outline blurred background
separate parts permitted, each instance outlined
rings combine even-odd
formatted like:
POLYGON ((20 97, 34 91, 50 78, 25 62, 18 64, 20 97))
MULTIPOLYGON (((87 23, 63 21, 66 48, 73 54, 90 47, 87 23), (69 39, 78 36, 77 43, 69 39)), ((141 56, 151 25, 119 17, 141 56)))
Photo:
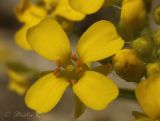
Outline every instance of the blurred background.
MULTIPOLYGON (((75 121, 73 120, 82 121, 131 121, 134 119, 132 115, 132 111, 140 111, 140 107, 134 99, 133 100, 122 98, 118 98, 117 100, 110 104, 108 108, 102 111, 97 112, 89 109, 88 108, 85 112, 80 118, 76 119, 73 118, 74 109, 73 94, 71 90, 67 91, 58 105, 49 113, 41 115, 36 114, 25 106, 24 101, 24 96, 19 95, 13 91, 9 90, 7 86, 8 86, 9 81, 8 77, 5 73, 5 69, 2 63, 0 63, 0 117, 0 121, 75 121)), ((43 71, 53 69, 54 66, 53 63, 47 61, 39 56, 33 52, 28 52, 22 49, 14 43, 14 35, 16 31, 20 28, 20 24, 15 17, 14 13, 14 9, 15 5, 20 1, 17 0, 0 0, 0 52, 5 47, 10 52, 6 52, 5 57, 10 59, 14 61, 18 61, 26 64, 27 66, 32 67, 40 71, 43 71)), ((91 24, 96 20, 102 19, 106 19, 112 21, 118 21, 116 15, 120 14, 118 9, 104 9, 93 15, 91 15, 84 20, 82 26, 82 23, 77 24, 77 26, 81 27, 82 32, 91 24)), ((114 79, 117 84, 121 87, 132 89, 136 86, 132 83, 127 83, 113 74, 109 76, 114 79)), ((72 44, 75 45, 77 38, 72 35, 72 44)))

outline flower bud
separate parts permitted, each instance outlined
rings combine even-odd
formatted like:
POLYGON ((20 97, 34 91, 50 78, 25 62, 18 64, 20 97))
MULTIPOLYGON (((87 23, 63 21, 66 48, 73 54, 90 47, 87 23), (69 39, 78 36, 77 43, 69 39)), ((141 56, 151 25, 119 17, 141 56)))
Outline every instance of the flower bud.
POLYGON ((141 56, 146 56, 151 55, 153 48, 153 42, 147 38, 143 37, 140 37, 138 38, 132 42, 132 48, 141 56))
POLYGON ((153 17, 156 23, 159 24, 160 24, 160 5, 158 5, 155 9, 153 13, 153 17))
POLYGON ((29 86, 29 81, 27 79, 27 75, 20 73, 10 69, 7 70, 7 74, 9 78, 9 80, 8 89, 15 92, 20 95, 23 95, 28 88, 29 86))
POLYGON ((154 41, 157 46, 160 46, 160 29, 158 29, 153 35, 153 37, 154 41))
POLYGON ((159 96, 160 92, 160 75, 158 74, 156 75, 154 75, 145 80, 141 81, 137 87, 135 93, 136 91, 136 95, 137 99, 141 106, 144 112, 152 119, 157 120, 160 116, 160 100, 159 96))
POLYGON ((120 24, 122 26, 129 29, 135 29, 143 27, 145 22, 146 14, 145 6, 144 5, 144 1, 142 0, 123 0, 122 3, 121 13, 120 24))
POLYGON ((149 77, 155 74, 160 74, 160 63, 156 62, 157 63, 152 63, 148 64, 146 68, 147 74, 148 78, 149 77))
POLYGON ((127 81, 132 82, 136 82, 140 80, 143 76, 144 72, 144 66, 143 61, 140 60, 136 54, 136 52, 132 49, 124 49, 120 51, 113 57, 114 71, 115 69, 115 71, 119 76, 127 81))

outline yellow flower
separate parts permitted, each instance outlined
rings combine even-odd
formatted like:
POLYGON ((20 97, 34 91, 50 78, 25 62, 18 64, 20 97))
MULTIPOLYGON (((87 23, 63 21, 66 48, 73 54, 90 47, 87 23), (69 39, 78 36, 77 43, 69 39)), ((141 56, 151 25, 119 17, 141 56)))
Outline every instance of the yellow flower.
POLYGON ((71 49, 68 37, 67 36, 57 21, 52 18, 47 18, 41 22, 37 25, 31 28, 27 33, 27 39, 29 43, 33 50, 43 57, 49 60, 57 62, 57 67, 55 71, 46 75, 42 77, 35 83, 31 87, 27 92, 25 99, 25 102, 27 106, 39 113, 45 113, 50 111, 59 101, 67 87, 71 85, 74 92, 81 101, 88 107, 95 110, 100 110, 104 109, 107 105, 117 97, 118 93, 118 89, 116 85, 108 78, 101 74, 97 72, 91 71, 88 68, 87 63, 100 60, 113 55, 119 51, 123 46, 124 42, 121 38, 117 33, 115 28, 113 24, 105 20, 99 21, 94 24, 90 27, 88 29, 81 37, 77 45, 77 49, 78 57, 74 56, 71 56, 71 49), (64 68, 64 72, 59 68, 64 68), (73 60, 76 63, 72 63, 73 60))
POLYGON ((137 27, 137 28, 143 25, 144 25, 145 22, 144 22, 146 15, 145 7, 144 5, 144 1, 142 0, 123 0, 122 2, 121 15, 120 22, 121 26, 129 28, 133 28, 137 27))
POLYGON ((76 10, 81 12, 85 14, 91 14, 97 12, 103 5, 105 1, 106 0, 91 0, 93 1, 89 0, 84 0, 86 1, 82 0, 69 0, 69 2, 71 6, 72 7, 76 10))
POLYGON ((160 116, 160 96, 159 98, 160 90, 160 76, 158 73, 156 76, 156 74, 152 76, 147 79, 140 82, 136 89, 136 96, 145 113, 152 119, 153 119, 157 120, 160 116))
POLYGON ((61 24, 64 29, 67 30, 73 25, 71 21, 79 21, 85 18, 85 14, 83 14, 71 8, 69 4, 68 0, 58 0, 60 1, 52 0, 44 0, 45 4, 54 7, 52 6, 56 7, 54 9, 52 8, 48 9, 44 7, 46 6, 39 6, 36 4, 29 3, 29 1, 27 0, 21 0, 21 1, 17 7, 15 12, 17 17, 20 22, 24 23, 23 27, 16 32, 15 37, 15 42, 21 47, 26 50, 32 50, 26 39, 26 33, 28 30, 28 29, 37 24, 42 20, 48 16, 51 16, 58 20, 61 24))
POLYGON ((131 82, 135 82, 140 81, 141 77, 142 78, 144 74, 144 66, 143 61, 141 61, 138 57, 136 53, 133 49, 124 49, 120 51, 113 57, 113 63, 115 72, 121 77, 127 81, 131 82))

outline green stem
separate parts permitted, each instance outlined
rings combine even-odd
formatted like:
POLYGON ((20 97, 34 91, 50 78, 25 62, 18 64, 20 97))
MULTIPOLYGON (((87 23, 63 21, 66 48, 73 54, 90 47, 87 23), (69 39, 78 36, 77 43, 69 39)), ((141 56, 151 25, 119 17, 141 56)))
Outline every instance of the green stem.
POLYGON ((135 91, 133 90, 121 88, 120 90, 119 88, 119 98, 124 98, 129 99, 136 100, 135 91))

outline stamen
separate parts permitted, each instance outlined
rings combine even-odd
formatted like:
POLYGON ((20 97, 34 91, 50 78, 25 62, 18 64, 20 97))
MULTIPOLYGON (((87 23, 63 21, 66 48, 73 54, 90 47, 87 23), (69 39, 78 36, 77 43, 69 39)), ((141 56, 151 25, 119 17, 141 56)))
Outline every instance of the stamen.
POLYGON ((76 80, 70 80, 70 82, 73 86, 76 82, 76 80))
POLYGON ((60 68, 61 64, 60 60, 58 60, 56 65, 57 65, 56 69, 54 71, 54 75, 58 76, 60 71, 62 70, 60 68))
POLYGON ((76 54, 72 54, 71 57, 76 63, 78 60, 78 56, 77 58, 76 54))

